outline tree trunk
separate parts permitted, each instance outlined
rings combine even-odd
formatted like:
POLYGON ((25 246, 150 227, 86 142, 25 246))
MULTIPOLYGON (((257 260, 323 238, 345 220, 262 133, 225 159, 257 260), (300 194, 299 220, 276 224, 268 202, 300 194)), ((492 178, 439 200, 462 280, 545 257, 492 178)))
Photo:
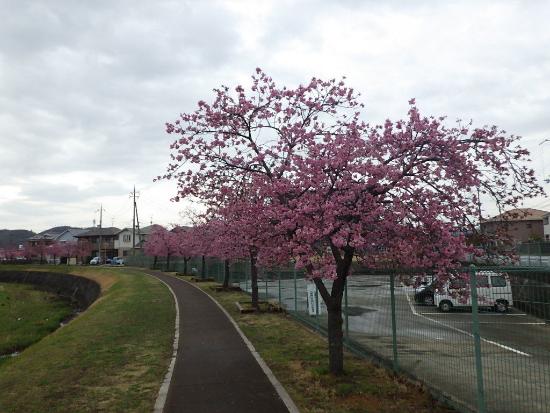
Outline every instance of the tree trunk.
POLYGON ((327 307, 328 313, 328 335, 329 357, 329 368, 330 372, 336 375, 343 373, 343 331, 342 326, 343 324, 341 304, 339 305, 333 305, 327 307))
POLYGON ((250 256, 250 264, 251 286, 251 291, 252 307, 259 311, 259 305, 258 282, 258 276, 257 259, 257 255, 256 251, 251 251, 250 256))
POLYGON ((206 256, 202 255, 201 262, 201 278, 204 279, 206 278, 206 262, 205 257, 206 256))
POLYGON ((353 249, 345 250, 343 258, 339 249, 332 245, 331 248, 337 264, 337 277, 333 282, 330 295, 322 280, 318 278, 313 278, 317 288, 327 307, 328 315, 327 331, 328 335, 329 359, 329 369, 332 374, 339 375, 343 373, 343 334, 342 303, 347 277, 349 273, 353 257, 353 249))
POLYGON ((166 270, 167 271, 169 271, 170 261, 170 254, 167 254, 166 270))
POLYGON ((158 258, 156 255, 154 256, 153 269, 157 269, 156 268, 158 258))
POLYGON ((226 259, 224 262, 224 273, 223 288, 228 288, 229 284, 230 274, 230 264, 229 260, 226 259))
POLYGON ((188 273, 188 262, 190 258, 184 257, 184 272, 183 270, 184 275, 187 275, 188 273))

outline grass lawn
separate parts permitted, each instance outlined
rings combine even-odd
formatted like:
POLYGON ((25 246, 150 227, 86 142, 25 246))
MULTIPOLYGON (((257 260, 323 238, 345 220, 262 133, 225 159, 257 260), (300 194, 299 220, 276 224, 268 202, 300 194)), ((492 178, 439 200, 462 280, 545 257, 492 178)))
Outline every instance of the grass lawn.
POLYGON ((326 339, 309 330, 284 313, 241 314, 236 307, 235 302, 249 300, 249 296, 241 292, 216 292, 213 287, 219 284, 213 283, 196 283, 196 285, 216 299, 231 315, 289 393, 302 413, 400 413, 404 412, 427 413, 447 413, 455 411, 436 402, 429 394, 418 387, 365 360, 346 352, 344 362, 346 373, 339 378, 328 373, 328 353, 326 339))
MULTIPOLYGON (((151 412, 162 380, 166 372, 172 351, 175 316, 173 299, 170 292, 162 283, 134 269, 51 266, 37 266, 33 269, 44 271, 68 272, 94 279, 103 287, 100 298, 83 313, 66 325, 26 349, 17 357, 7 359, 0 366, 0 412, 99 412, 106 411, 151 412)), ((4 271, 10 268, 0 267, 4 271)), ((19 266, 14 269, 25 269, 19 266)))
POLYGON ((38 341, 59 327, 60 322, 70 316, 74 312, 70 302, 61 299, 54 294, 37 290, 33 285, 0 283, 0 355, 10 354, 21 350, 38 341))

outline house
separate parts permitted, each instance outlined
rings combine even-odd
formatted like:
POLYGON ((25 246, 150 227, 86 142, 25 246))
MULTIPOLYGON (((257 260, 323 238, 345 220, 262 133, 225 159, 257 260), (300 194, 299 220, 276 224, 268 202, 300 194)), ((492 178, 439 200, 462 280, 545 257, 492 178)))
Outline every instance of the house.
POLYGON ((138 250, 142 248, 142 230, 135 228, 135 244, 134 241, 134 230, 131 228, 124 228, 118 233, 118 237, 115 239, 114 248, 118 251, 117 256, 121 257, 125 257, 132 254, 132 252, 134 249, 138 250))
POLYGON ((95 227, 75 236, 78 240, 78 242, 88 242, 91 248, 91 257, 99 256, 104 260, 118 255, 118 251, 115 246, 115 241, 118 241, 118 236, 121 231, 121 229, 114 227, 109 227, 103 228, 95 227))
POLYGON ((77 240, 76 235, 77 235, 88 230, 80 228, 75 228, 68 226, 60 226, 58 227, 54 227, 29 237, 26 242, 29 250, 40 256, 40 262, 45 261, 49 263, 59 263, 64 261, 52 254, 47 247, 55 244, 62 244, 70 242, 74 242, 77 240))
POLYGON ((57 227, 39 233, 32 236, 27 239, 27 245, 31 247, 35 247, 43 245, 50 245, 54 243, 59 235, 67 229, 64 226, 62 230, 57 229, 62 227, 57 227))
POLYGON ((68 242, 73 242, 77 241, 77 235, 79 235, 85 232, 90 230, 90 228, 74 228, 70 227, 61 233, 56 237, 56 241, 61 243, 68 242))
MULTIPOLYGON (((491 235, 500 233, 509 237, 513 244, 517 244, 522 242, 535 241, 539 241, 545 239, 544 224, 544 218, 548 219, 550 212, 531 208, 520 208, 508 211, 491 218, 481 220, 480 227, 483 234, 491 235)), ((548 233, 550 234, 550 228, 548 233)))
POLYGON ((141 243, 140 247, 142 247, 145 242, 146 242, 149 235, 150 235, 151 231, 160 226, 161 225, 156 224, 152 224, 150 225, 140 229, 141 241, 141 243))

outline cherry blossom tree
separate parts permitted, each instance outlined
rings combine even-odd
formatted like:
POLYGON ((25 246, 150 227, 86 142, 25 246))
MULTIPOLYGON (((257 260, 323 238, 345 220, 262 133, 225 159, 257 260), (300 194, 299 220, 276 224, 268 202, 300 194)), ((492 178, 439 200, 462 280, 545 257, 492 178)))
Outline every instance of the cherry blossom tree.
POLYGON ((10 247, 12 248, 7 248, 3 250, 3 254, 4 255, 0 254, 0 258, 3 258, 8 261, 13 261, 17 259, 21 259, 26 257, 25 254, 25 250, 20 249, 15 247, 10 247))
POLYGON ((178 239, 177 234, 160 226, 156 226, 151 232, 144 246, 144 249, 147 254, 155 256, 155 265, 157 256, 162 256, 166 257, 166 271, 169 271, 170 261, 171 257, 178 253, 178 239))
POLYGON ((241 230, 261 228, 264 235, 258 238, 256 257, 262 248, 269 248, 272 238, 286 240, 263 256, 282 261, 292 257, 315 283, 328 308, 329 371, 339 375, 343 370, 342 297, 353 259, 358 259, 370 266, 386 265, 444 269, 456 267, 466 252, 475 252, 475 248, 465 242, 464 230, 476 231, 479 193, 491 196, 501 208, 517 206, 523 198, 537 196, 543 192, 526 164, 528 152, 518 145, 519 137, 507 134, 494 126, 475 128, 470 124, 448 127, 444 117, 423 117, 412 99, 406 119, 371 126, 361 120, 361 106, 356 93, 343 81, 314 79, 294 89, 279 87, 258 68, 250 92, 237 85, 233 94, 227 86, 216 89, 213 103, 199 102, 197 110, 167 124, 167 132, 178 136, 172 145, 172 160, 163 178, 178 180, 178 193, 174 200, 191 197, 201 200, 211 211, 237 223, 235 209, 250 212, 239 216, 247 226, 241 230), (330 292, 322 279, 333 280, 330 292))
POLYGON ((53 263, 57 265, 57 258, 61 257, 64 251, 64 250, 62 243, 55 241, 50 244, 46 247, 46 252, 48 256, 53 258, 53 263))
POLYGON ((176 226, 172 231, 175 235, 177 247, 177 251, 175 255, 183 258, 184 264, 184 269, 183 273, 187 275, 188 273, 188 264, 194 255, 193 230, 190 228, 176 226))
POLYGON ((252 306, 258 309, 257 267, 256 256, 250 253, 254 246, 248 241, 244 235, 250 232, 248 225, 242 226, 243 222, 238 220, 233 215, 233 219, 229 220, 221 216, 213 217, 203 225, 196 228, 196 236, 203 239, 202 244, 207 245, 206 255, 216 257, 224 262, 224 276, 222 284, 222 288, 228 288, 230 280, 230 267, 231 261, 249 257, 252 270, 252 274, 256 274, 255 280, 251 281, 252 291, 252 306))
POLYGON ((67 259, 67 266, 71 258, 76 258, 86 256, 91 253, 91 249, 86 247, 89 243, 85 240, 80 240, 80 242, 75 240, 76 241, 68 241, 59 243, 59 257, 67 259))
POLYGON ((39 259, 39 264, 43 264, 46 256, 48 252, 48 244, 43 240, 39 240, 30 245, 26 248, 27 254, 31 257, 38 257, 39 259))
POLYGON ((88 240, 80 238, 77 242, 76 247, 75 256, 78 262, 79 257, 81 263, 85 263, 87 258, 91 255, 92 251, 92 246, 88 240))
POLYGON ((147 238, 146 242, 145 242, 143 247, 145 255, 154 256, 153 268, 155 268, 157 263, 158 256, 163 254, 158 240, 160 237, 160 232, 165 229, 159 225, 154 225, 150 232, 150 234, 147 238))

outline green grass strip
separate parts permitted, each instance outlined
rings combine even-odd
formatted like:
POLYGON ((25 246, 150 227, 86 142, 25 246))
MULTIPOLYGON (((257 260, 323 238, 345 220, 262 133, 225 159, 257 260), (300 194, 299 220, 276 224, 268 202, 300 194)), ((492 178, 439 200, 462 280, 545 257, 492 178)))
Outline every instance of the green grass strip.
POLYGON ((5 355, 19 351, 31 345, 58 328, 61 322, 73 313, 73 309, 69 301, 60 299, 55 294, 37 290, 33 285, 20 284, 0 283, 0 355, 5 355))
MULTIPOLYGON (((102 295, 91 307, 63 328, 57 330, 22 352, 20 356, 5 361, 0 368, 0 412, 89 412, 114 411, 151 412, 172 351, 175 316, 173 299, 168 289, 158 281, 136 270, 119 268, 115 269, 78 269, 78 274, 94 279, 102 285, 102 295)), ((40 266, 38 270, 69 271, 61 266, 53 267, 40 266)))

